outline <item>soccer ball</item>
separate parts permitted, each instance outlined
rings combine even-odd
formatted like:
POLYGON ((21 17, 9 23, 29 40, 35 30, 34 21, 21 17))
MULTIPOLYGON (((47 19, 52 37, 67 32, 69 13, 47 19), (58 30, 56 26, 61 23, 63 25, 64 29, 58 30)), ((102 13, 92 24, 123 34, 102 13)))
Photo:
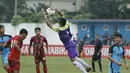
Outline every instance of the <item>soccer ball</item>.
POLYGON ((46 10, 46 14, 49 15, 54 15, 56 12, 56 10, 52 8, 47 8, 46 10))

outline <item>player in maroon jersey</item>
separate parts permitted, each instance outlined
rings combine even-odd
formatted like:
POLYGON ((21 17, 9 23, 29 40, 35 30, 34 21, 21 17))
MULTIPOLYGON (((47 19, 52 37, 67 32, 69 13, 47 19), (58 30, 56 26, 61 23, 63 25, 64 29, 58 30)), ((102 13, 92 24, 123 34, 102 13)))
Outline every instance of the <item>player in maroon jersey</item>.
POLYGON ((8 58, 9 66, 11 66, 7 69, 8 73, 19 73, 20 69, 20 48, 21 50, 23 40, 25 39, 28 33, 26 29, 21 29, 19 35, 17 35, 13 37, 2 46, 5 47, 10 47, 11 46, 10 50, 10 54, 9 54, 8 58))
POLYGON ((41 30, 38 26, 36 29, 35 27, 35 31, 36 35, 31 38, 29 48, 29 55, 30 53, 30 49, 32 45, 33 47, 33 52, 35 60, 36 68, 36 72, 39 73, 40 73, 40 67, 39 69, 40 63, 41 61, 43 65, 43 69, 44 73, 47 73, 47 68, 45 54, 43 46, 44 48, 44 44, 46 44, 46 48, 48 51, 48 43, 45 37, 41 35, 41 30))

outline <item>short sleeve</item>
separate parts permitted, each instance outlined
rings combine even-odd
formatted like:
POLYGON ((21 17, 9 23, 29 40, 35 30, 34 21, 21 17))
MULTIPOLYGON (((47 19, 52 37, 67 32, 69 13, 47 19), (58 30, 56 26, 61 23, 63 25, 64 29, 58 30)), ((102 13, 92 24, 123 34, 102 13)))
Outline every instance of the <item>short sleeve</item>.
POLYGON ((54 26, 52 26, 52 30, 56 31, 54 32, 59 32, 60 29, 58 27, 54 26))
POLYGON ((44 37, 43 41, 47 44, 48 44, 47 39, 44 37))

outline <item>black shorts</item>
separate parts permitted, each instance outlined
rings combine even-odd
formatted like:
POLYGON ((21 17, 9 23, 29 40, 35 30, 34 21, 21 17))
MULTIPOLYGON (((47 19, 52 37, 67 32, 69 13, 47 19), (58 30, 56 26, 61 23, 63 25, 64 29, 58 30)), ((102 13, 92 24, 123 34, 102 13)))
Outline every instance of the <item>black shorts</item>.
POLYGON ((83 46, 80 46, 79 49, 79 53, 80 55, 83 50, 83 46))
POLYGON ((92 58, 92 61, 101 61, 101 52, 98 56, 97 53, 95 53, 92 58))

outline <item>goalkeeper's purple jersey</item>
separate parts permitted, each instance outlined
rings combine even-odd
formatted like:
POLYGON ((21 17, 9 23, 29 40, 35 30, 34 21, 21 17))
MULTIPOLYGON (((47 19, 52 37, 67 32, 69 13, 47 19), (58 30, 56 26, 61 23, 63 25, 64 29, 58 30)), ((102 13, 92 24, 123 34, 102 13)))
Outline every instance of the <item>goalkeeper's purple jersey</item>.
POLYGON ((70 31, 70 24, 69 23, 65 23, 67 24, 63 27, 56 27, 58 28, 54 27, 52 28, 53 30, 58 32, 60 40, 61 40, 64 45, 66 49, 71 46, 75 45, 73 41, 71 40, 72 36, 71 32, 70 31))
POLYGON ((67 28, 67 29, 61 31, 60 30, 58 34, 59 34, 60 39, 66 48, 74 44, 71 39, 72 37, 72 35, 70 31, 70 27, 67 28))

